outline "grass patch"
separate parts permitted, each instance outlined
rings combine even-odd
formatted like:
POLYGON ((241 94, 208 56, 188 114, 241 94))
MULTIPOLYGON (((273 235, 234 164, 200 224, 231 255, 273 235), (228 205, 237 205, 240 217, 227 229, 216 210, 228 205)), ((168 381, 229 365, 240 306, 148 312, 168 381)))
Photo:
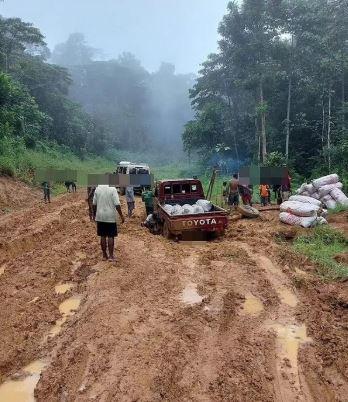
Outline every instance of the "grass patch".
POLYGON ((348 206, 343 205, 339 205, 334 208, 335 209, 330 209, 329 211, 329 215, 332 215, 343 212, 348 211, 348 206))
POLYGON ((344 278, 348 278, 348 265, 335 261, 334 256, 343 252, 347 252, 348 248, 348 240, 344 234, 328 226, 320 226, 313 229, 310 235, 298 237, 294 242, 294 247, 296 251, 307 256, 318 265, 318 273, 323 279, 330 280, 334 280, 344 278))

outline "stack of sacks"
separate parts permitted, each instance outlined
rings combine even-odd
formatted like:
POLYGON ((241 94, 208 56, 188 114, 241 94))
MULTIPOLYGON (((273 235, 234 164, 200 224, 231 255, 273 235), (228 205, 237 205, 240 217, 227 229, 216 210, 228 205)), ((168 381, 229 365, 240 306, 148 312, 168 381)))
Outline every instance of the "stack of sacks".
POLYGON ((170 215, 184 215, 199 214, 211 211, 212 207, 212 203, 210 201, 206 200, 199 200, 194 204, 192 205, 186 204, 182 206, 178 204, 174 205, 166 204, 163 207, 166 212, 170 215))
POLYGON ((322 209, 322 203, 314 198, 300 195, 290 196, 289 201, 283 202, 280 206, 280 220, 284 223, 296 226, 301 226, 306 228, 313 227, 319 224, 328 224, 325 218, 327 211, 322 209))
POLYGON ((348 206, 348 199, 342 190, 343 186, 341 182, 339 182, 339 178, 337 174, 333 174, 313 180, 309 185, 305 183, 297 190, 297 194, 319 200, 329 209, 334 209, 338 205, 343 205, 348 206))

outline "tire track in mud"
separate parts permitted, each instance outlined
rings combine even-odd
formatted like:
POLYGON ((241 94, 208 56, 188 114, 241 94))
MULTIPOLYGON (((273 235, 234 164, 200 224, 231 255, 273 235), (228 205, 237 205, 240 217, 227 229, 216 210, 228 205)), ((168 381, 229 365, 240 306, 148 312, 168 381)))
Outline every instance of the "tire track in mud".
MULTIPOLYGON (((23 367, 43 355, 48 346, 43 340, 44 335, 60 316, 58 306, 72 291, 59 295, 55 293, 55 286, 72 280, 76 283, 74 292, 83 286, 79 276, 71 272, 71 257, 80 246, 86 224, 86 219, 75 220, 85 209, 80 195, 72 201, 67 201, 65 195, 51 204, 46 218, 43 211, 36 215, 36 207, 32 209, 31 214, 21 212, 23 220, 28 215, 24 230, 19 219, 11 232, 6 234, 9 239, 6 246, 6 254, 1 253, 1 258, 4 263, 4 273, 0 280, 0 302, 3 308, 0 312, 0 321, 2 328, 0 339, 0 381, 14 374, 23 367)), ((1 231, 4 236, 2 225, 1 231)), ((17 219, 19 214, 15 213, 17 219)))
MULTIPOLYGON (((71 224, 72 221, 84 204, 84 201, 79 200, 72 203, 70 202, 65 203, 61 206, 45 215, 39 217, 31 223, 25 223, 22 228, 22 223, 13 231, 8 228, 0 230, 4 233, 2 237, 5 239, 0 242, 0 247, 1 257, 0 262, 17 257, 29 252, 45 247, 45 243, 49 237, 53 236, 58 232, 66 228, 67 224, 71 224)), ((31 218, 35 217, 35 212, 33 211, 30 216, 31 218)), ((26 219, 25 215, 22 219, 26 219)))
POLYGON ((277 293, 280 300, 280 304, 274 316, 264 321, 264 326, 265 330, 273 330, 276 335, 276 358, 275 381, 275 394, 278 401, 314 401, 306 381, 305 376, 299 364, 299 355, 302 346, 313 341, 307 335, 307 330, 305 324, 297 322, 295 315, 295 309, 298 305, 299 301, 287 278, 282 272, 267 256, 257 253, 253 253, 248 245, 243 244, 241 245, 264 273, 277 293))

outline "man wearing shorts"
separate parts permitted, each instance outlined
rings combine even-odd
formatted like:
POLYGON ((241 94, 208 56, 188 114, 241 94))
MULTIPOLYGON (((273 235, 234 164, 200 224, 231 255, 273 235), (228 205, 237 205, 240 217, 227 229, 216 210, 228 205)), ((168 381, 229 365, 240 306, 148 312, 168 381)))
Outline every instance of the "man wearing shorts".
POLYGON ((228 203, 230 207, 232 206, 235 208, 237 208, 239 204, 239 193, 238 186, 239 184, 238 175, 237 173, 233 175, 232 179, 229 184, 229 192, 228 203))
POLYGON ((124 223, 124 219, 121 208, 118 194, 116 188, 108 185, 98 185, 95 191, 93 199, 94 212, 94 216, 97 223, 97 235, 101 238, 100 242, 103 256, 103 260, 115 261, 114 252, 114 238, 117 237, 116 213, 115 208, 120 215, 122 223, 124 223))

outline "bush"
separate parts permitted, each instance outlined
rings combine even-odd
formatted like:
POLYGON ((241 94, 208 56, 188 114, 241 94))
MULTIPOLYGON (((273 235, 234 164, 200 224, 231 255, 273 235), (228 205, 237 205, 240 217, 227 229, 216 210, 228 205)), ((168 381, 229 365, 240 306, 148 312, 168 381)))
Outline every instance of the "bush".
POLYGON ((0 176, 5 176, 14 177, 16 172, 15 166, 13 162, 13 161, 10 160, 10 158, 4 157, 0 157, 0 176))

